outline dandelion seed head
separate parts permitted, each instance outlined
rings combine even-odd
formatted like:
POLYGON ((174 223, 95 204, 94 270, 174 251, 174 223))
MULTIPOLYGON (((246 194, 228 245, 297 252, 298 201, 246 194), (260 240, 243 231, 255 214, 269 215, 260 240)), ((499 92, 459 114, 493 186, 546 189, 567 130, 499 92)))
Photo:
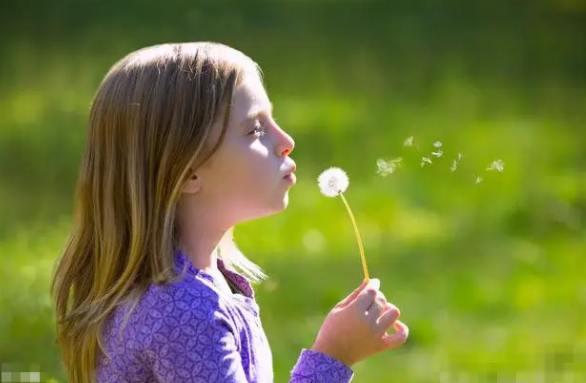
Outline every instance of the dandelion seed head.
POLYGON ((457 168, 457 162, 458 161, 454 160, 450 168, 450 169, 453 173, 457 168))
POLYGON ((483 178, 479 176, 477 176, 475 182, 475 184, 478 184, 482 182, 483 180, 483 178))
POLYGON ((442 147, 443 143, 442 145, 442 142, 438 141, 434 143, 434 147, 438 148, 442 147))
POLYGON ((433 155, 437 157, 438 157, 438 158, 443 156, 443 151, 441 150, 439 150, 435 152, 432 152, 432 156, 433 155))
POLYGON ((342 169, 335 167, 331 167, 320 174, 318 178, 318 185, 321 191, 325 196, 332 197, 336 197, 341 193, 345 192, 349 185, 349 179, 346 173, 342 169))
POLYGON ((404 142, 404 146, 412 146, 413 144, 414 136, 411 136, 407 138, 404 142))

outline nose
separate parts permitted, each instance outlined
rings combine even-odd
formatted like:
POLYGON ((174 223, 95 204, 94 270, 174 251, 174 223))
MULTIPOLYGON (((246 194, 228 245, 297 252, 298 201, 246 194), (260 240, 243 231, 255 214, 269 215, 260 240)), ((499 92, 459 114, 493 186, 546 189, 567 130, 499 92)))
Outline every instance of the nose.
POLYGON ((292 137, 283 130, 278 127, 277 141, 275 147, 275 154, 278 156, 286 156, 290 154, 293 150, 295 146, 295 143, 292 137))

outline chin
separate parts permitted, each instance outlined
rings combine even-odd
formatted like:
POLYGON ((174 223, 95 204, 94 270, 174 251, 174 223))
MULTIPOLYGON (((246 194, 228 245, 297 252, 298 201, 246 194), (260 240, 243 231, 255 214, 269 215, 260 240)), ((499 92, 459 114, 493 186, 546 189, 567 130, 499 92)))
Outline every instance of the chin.
POLYGON ((280 208, 278 212, 285 210, 288 207, 289 203, 289 196, 287 192, 281 201, 280 208))
POLYGON ((238 222, 244 222, 266 217, 271 216, 277 214, 281 212, 287 208, 289 204, 289 197, 288 193, 284 193, 286 194, 280 196, 280 198, 275 198, 269 203, 265 203, 264 206, 249 210, 245 216, 241 216, 238 222))
POLYGON ((287 192, 283 197, 283 198, 277 200, 269 207, 263 211, 261 215, 256 218, 261 218, 267 216, 271 216, 277 214, 281 212, 287 208, 289 204, 289 197, 287 192))

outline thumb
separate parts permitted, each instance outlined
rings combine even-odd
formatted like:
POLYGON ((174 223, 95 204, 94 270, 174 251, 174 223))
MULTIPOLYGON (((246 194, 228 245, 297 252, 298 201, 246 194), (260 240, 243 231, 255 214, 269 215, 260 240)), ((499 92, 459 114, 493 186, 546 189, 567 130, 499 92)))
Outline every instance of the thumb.
POLYGON ((395 348, 405 343, 408 337, 409 333, 409 328, 405 324, 398 320, 396 320, 393 326, 396 332, 392 334, 385 334, 382 338, 383 343, 382 348, 383 350, 395 348))
POLYGON ((359 294, 363 291, 365 287, 372 283, 372 280, 364 279, 359 287, 350 294, 336 305, 337 308, 343 308, 347 306, 354 301, 359 294))

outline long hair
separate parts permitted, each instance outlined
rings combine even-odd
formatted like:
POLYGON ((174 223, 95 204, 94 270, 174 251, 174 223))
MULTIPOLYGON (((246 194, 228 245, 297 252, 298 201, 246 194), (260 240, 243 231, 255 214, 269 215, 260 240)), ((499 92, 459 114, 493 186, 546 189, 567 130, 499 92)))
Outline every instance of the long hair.
MULTIPOLYGON (((218 43, 201 42, 195 43, 158 45, 141 49, 126 56, 112 67, 99 86, 90 109, 87 142, 80 169, 74 208, 74 222, 63 253, 56 264, 51 285, 51 292, 56 309, 57 341, 71 383, 94 382, 99 350, 104 350, 101 335, 106 319, 122 301, 137 302, 151 283, 163 283, 176 280, 173 256, 176 244, 176 209, 182 183, 189 177, 189 169, 201 165, 217 150, 225 134, 233 93, 246 70, 261 71, 252 60, 237 50, 218 43), (212 125, 224 115, 223 128, 219 140, 210 141, 212 125)), ((228 263, 237 267, 255 283, 266 277, 261 269, 245 257, 234 244, 231 229, 219 245, 220 256, 228 263)))

